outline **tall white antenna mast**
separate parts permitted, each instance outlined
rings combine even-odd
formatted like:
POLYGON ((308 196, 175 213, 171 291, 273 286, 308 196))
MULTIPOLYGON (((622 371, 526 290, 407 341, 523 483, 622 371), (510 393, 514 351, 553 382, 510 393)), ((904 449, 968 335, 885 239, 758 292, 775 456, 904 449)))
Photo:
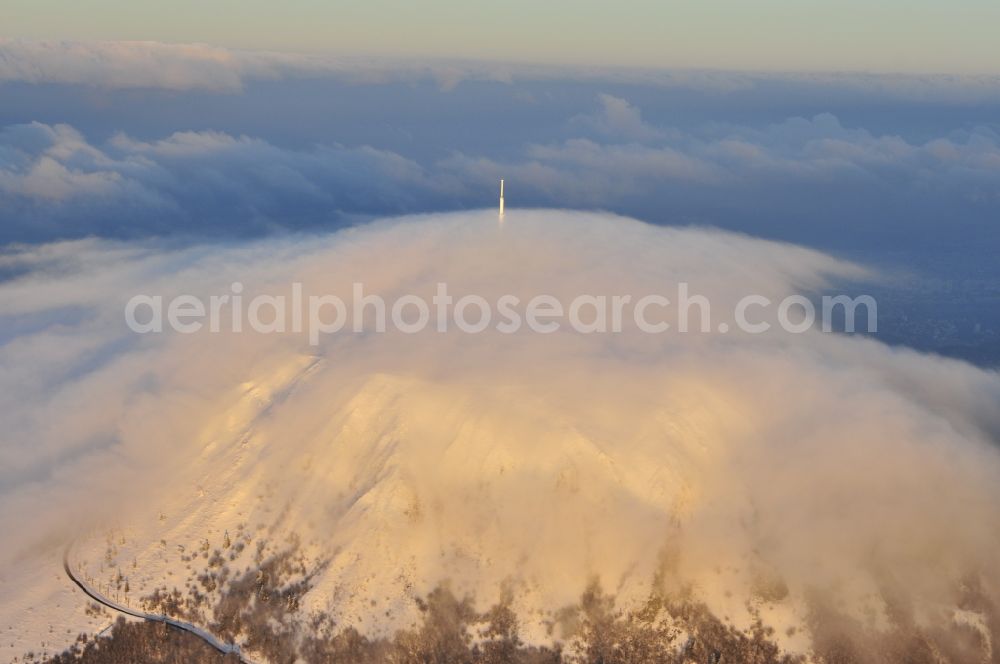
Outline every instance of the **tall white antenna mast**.
POLYGON ((503 221, 504 215, 504 180, 501 178, 500 185, 499 213, 499 219, 503 221))

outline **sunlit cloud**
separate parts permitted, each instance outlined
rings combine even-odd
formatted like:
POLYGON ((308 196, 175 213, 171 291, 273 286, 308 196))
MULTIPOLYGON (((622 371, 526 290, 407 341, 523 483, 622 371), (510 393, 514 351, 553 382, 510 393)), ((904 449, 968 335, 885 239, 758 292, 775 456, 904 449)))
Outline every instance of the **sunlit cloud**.
MULTIPOLYGON (((30 564, 19 557, 77 526, 123 523, 137 542, 199 540, 198 523, 222 530, 241 521, 280 521, 280 532, 295 532, 332 560, 307 600, 367 629, 408 618, 414 607, 400 598, 391 619, 369 597, 403 598, 446 580, 490 602, 503 582, 514 580, 522 616, 571 603, 594 575, 628 602, 641 600, 667 551, 676 583, 686 583, 715 611, 744 626, 757 574, 777 575, 790 591, 768 619, 781 631, 801 625, 807 595, 828 592, 856 616, 888 611, 880 593, 888 573, 917 609, 917 620, 939 621, 935 607, 955 606, 955 589, 965 574, 977 573, 995 588, 1000 510, 999 375, 962 363, 819 331, 789 339, 785 334, 531 334, 337 334, 312 347, 304 335, 236 333, 143 336, 129 332, 121 316, 125 301, 136 293, 227 293, 240 280, 245 294, 279 292, 298 280, 308 293, 344 293, 354 280, 387 298, 430 293, 443 280, 456 295, 668 292, 681 279, 723 309, 750 291, 777 298, 865 275, 858 267, 811 250, 714 231, 659 228, 611 215, 512 209, 500 227, 493 211, 404 218, 328 235, 184 249, 93 240, 8 251, 4 269, 20 275, 0 285, 6 337, 0 352, 4 388, 0 411, 6 426, 0 489, 6 567, 30 564)), ((524 626, 529 638, 546 638, 541 621, 524 626)), ((17 594, 10 594, 2 610, 19 611, 17 594)))

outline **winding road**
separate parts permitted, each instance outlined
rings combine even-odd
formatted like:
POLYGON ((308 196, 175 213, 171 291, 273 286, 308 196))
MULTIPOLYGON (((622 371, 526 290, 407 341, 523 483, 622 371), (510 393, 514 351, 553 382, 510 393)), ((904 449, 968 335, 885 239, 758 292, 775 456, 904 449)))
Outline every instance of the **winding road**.
POLYGON ((177 620, 164 615, 147 613, 139 611, 118 603, 104 596, 83 579, 78 576, 69 561, 72 543, 65 548, 63 559, 63 567, 69 579, 89 597, 103 606, 125 615, 152 622, 164 623, 169 626, 189 633, 199 638, 223 655, 235 654, 243 664, 255 664, 242 654, 238 646, 234 644, 224 643, 204 629, 192 624, 177 620))

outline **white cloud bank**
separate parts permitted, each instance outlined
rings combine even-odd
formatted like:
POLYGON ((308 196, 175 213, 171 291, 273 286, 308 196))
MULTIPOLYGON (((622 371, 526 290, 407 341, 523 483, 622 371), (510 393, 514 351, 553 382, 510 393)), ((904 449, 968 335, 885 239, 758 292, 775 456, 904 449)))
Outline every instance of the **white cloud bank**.
MULTIPOLYGON (((878 627, 890 619, 882 591, 901 587, 918 623, 951 625, 962 579, 978 578, 995 602, 1000 585, 1000 375, 952 361, 835 335, 649 335, 513 334, 338 334, 316 350, 303 335, 209 334, 139 337, 126 331, 121 310, 133 293, 226 293, 234 279, 245 283, 245 293, 284 293, 296 279, 310 292, 346 295, 353 280, 391 300, 407 292, 429 296, 445 281, 453 294, 499 295, 672 292, 680 280, 711 299, 713 311, 727 311, 747 292, 779 298, 859 270, 813 251, 717 232, 660 228, 609 215, 511 210, 501 230, 492 211, 393 220, 322 237, 168 251, 149 246, 88 241, 7 252, 3 269, 23 275, 0 284, 3 447, 0 451, 0 550, 7 589, 0 618, 11 621, 23 607, 16 575, 76 531, 114 521, 149 551, 137 555, 144 573, 156 576, 161 541, 189 544, 245 521, 298 532, 333 560, 307 601, 365 627, 406 618, 411 596, 446 578, 490 601, 501 582, 513 579, 521 616, 571 603, 594 574, 624 599, 642 596, 662 560, 672 560, 667 583, 689 583, 719 616, 744 621, 749 600, 780 630, 805 623, 804 596, 816 590, 838 597, 846 609, 878 627), (760 574, 781 577, 791 594, 763 605, 750 591, 760 574)), ((789 645, 804 648, 802 629, 789 645)), ((525 625, 537 637, 542 624, 525 625)))
MULTIPOLYGON (((879 220, 882 227, 904 226, 909 218, 929 207, 944 215, 964 204, 985 211, 1000 202, 1000 137, 992 128, 980 127, 921 142, 844 126, 832 115, 790 119, 762 128, 724 126, 689 132, 650 126, 626 100, 604 96, 595 115, 575 117, 569 124, 583 135, 560 142, 524 145, 520 154, 503 160, 459 152, 435 161, 419 161, 386 149, 328 144, 290 150, 258 138, 213 131, 175 133, 158 140, 140 141, 121 134, 97 145, 72 126, 33 123, 0 130, 0 240, 31 240, 89 235, 138 236, 169 232, 235 234, 330 225, 359 217, 478 205, 493 198, 499 178, 508 180, 510 201, 529 201, 533 204, 606 207, 642 201, 742 205, 741 196, 751 197, 765 214, 774 197, 783 205, 808 209, 819 200, 841 201, 848 194, 860 209, 884 209, 892 200, 896 217, 879 220)), ((927 212, 933 224, 952 223, 927 212)))
MULTIPOLYGON (((145 41, 40 41, 0 39, 0 82, 9 81, 83 85, 112 89, 148 88, 213 91, 226 93, 239 92, 249 80, 270 80, 288 78, 339 77, 354 81, 372 83, 416 79, 433 81, 446 90, 465 80, 510 80, 510 69, 503 64, 489 65, 464 62, 399 60, 236 50, 200 43, 168 43, 145 41)), ((529 75, 534 69, 526 66, 523 71, 529 75)))
POLYGON ((80 84, 111 88, 139 88, 237 90, 242 87, 242 66, 229 50, 199 44, 171 44, 131 41, 115 42, 27 41, 7 39, 0 42, 0 81, 22 81, 32 83, 80 84))
POLYGON ((779 82, 810 87, 852 90, 891 98, 971 101, 1000 98, 1000 75, 920 75, 857 73, 812 73, 576 67, 459 60, 420 60, 239 50, 198 43, 170 43, 147 41, 55 41, 0 38, 0 82, 17 82, 83 85, 111 89, 147 88, 214 91, 228 93, 240 91, 250 81, 294 78, 335 77, 366 83, 423 80, 432 81, 445 91, 467 81, 488 81, 575 80, 683 88, 726 93, 779 82))

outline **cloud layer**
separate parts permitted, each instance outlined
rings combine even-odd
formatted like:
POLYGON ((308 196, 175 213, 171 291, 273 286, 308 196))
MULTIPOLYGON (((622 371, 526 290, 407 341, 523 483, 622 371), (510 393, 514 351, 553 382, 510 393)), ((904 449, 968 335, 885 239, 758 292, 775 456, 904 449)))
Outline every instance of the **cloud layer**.
POLYGON ((52 83, 91 86, 110 89, 155 88, 170 90, 203 90, 227 93, 238 92, 250 81, 289 78, 337 77, 363 82, 431 80, 446 91, 464 82, 490 81, 565 80, 642 84, 659 87, 709 90, 724 93, 784 82, 820 88, 829 87, 894 98, 972 100, 1000 98, 1000 75, 926 75, 910 74, 761 72, 704 70, 671 70, 642 68, 539 65, 473 60, 374 58, 229 49, 201 43, 170 43, 147 41, 46 41, 3 38, 0 42, 0 82, 52 83))
MULTIPOLYGON (((328 236, 165 251, 150 245, 89 241, 22 249, 4 257, 6 271, 22 275, 0 286, 6 338, 0 352, 4 387, 0 413, 6 429, 0 483, 4 545, 5 571, 24 568, 23 554, 55 546, 78 524, 95 526, 112 519, 150 549, 142 564, 155 566, 162 538, 172 546, 249 521, 299 533, 332 561, 309 600, 367 628, 407 617, 410 596, 446 579, 490 602, 503 582, 514 580, 521 616, 571 603, 594 574, 624 600, 641 598, 662 561, 671 560, 669 584, 687 584, 720 615, 741 623, 760 575, 782 579, 789 596, 757 607, 779 631, 805 623, 805 596, 826 592, 875 628, 889 618, 886 587, 901 588, 920 623, 949 625, 961 580, 977 574, 989 594, 1000 584, 995 552, 1000 543, 1000 375, 960 363, 836 335, 644 335, 631 327, 621 334, 338 334, 316 349, 301 335, 207 334, 138 337, 126 331, 120 314, 133 293, 226 293, 237 279, 250 294, 284 292, 295 279, 309 292, 346 294, 353 280, 391 300, 409 292, 429 297, 443 280, 456 295, 474 293, 494 301, 500 294, 667 293, 682 279, 724 311, 749 292, 777 298, 859 273, 853 266, 812 251, 714 231, 664 229, 609 215, 511 210, 502 229, 493 213, 460 213, 393 220, 328 236)), ((13 590, 4 610, 18 611, 13 590)), ((528 634, 545 634, 541 620, 528 634)))
POLYGON ((962 224, 995 238, 997 231, 984 221, 1000 204, 1000 135, 985 126, 919 142, 847 127, 830 114, 788 120, 761 128, 722 125, 689 132, 650 125, 625 99, 603 95, 598 112, 573 118, 568 125, 575 136, 560 142, 527 144, 505 159, 458 152, 436 159, 407 157, 390 149, 323 143, 306 148, 281 147, 263 139, 214 131, 184 131, 146 142, 120 134, 96 144, 72 126, 36 123, 7 127, 0 134, 0 241, 30 241, 87 236, 132 237, 176 232, 222 236, 257 234, 272 230, 329 227, 376 215, 491 205, 501 176, 509 182, 508 202, 514 205, 569 205, 574 207, 672 209, 677 217, 701 211, 701 221, 723 223, 751 197, 758 208, 741 215, 768 216, 793 237, 809 205, 810 229, 828 243, 839 228, 856 234, 855 242, 869 242, 872 233, 899 234, 899 242, 918 241, 917 231, 953 236, 962 224), (906 217, 873 223, 872 210, 890 208, 906 217), (836 217, 827 218, 827 206, 835 206, 836 217))

